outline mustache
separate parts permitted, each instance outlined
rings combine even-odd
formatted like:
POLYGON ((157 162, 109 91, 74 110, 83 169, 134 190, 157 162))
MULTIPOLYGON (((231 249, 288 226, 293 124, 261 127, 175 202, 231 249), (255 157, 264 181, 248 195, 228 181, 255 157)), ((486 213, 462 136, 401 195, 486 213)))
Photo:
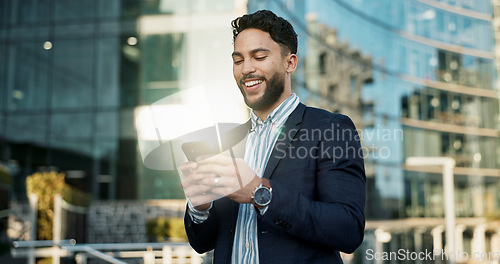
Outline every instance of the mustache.
POLYGON ((248 75, 244 75, 240 80, 240 83, 243 84, 244 84, 244 81, 248 79, 261 79, 265 81, 266 81, 266 78, 263 76, 251 74, 246 74, 248 75))

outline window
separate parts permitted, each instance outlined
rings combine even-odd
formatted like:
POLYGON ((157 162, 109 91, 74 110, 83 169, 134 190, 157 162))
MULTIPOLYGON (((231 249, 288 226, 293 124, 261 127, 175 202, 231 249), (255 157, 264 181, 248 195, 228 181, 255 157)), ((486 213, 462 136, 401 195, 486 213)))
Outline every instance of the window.
POLYGON ((356 95, 358 92, 358 85, 357 78, 355 76, 351 76, 350 79, 350 91, 351 95, 356 95))
POLYGON ((326 74, 327 68, 327 55, 324 51, 319 57, 319 70, 321 75, 326 74))
POLYGON ((333 94, 332 95, 336 92, 337 86, 336 84, 333 84, 329 85, 329 94, 333 94))

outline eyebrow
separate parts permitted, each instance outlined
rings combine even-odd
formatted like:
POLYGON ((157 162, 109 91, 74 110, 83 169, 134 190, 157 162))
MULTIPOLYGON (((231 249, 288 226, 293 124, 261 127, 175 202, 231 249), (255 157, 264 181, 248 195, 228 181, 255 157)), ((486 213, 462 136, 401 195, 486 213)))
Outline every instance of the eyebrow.
MULTIPOLYGON (((249 53, 253 55, 254 54, 260 52, 270 52, 270 50, 265 48, 258 48, 254 49, 249 53)), ((238 56, 242 57, 243 55, 239 52, 235 52, 237 51, 233 52, 231 56, 234 57, 234 56, 238 56)))

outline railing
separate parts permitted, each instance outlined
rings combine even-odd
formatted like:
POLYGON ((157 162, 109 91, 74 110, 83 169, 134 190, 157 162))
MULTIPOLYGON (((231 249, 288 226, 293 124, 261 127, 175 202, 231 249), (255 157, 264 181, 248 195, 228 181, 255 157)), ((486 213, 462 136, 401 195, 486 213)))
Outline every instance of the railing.
POLYGON ((56 256, 56 258, 53 258, 53 262, 59 262, 60 257, 64 257, 71 256, 71 253, 69 251, 61 250, 62 246, 74 244, 77 243, 73 240, 64 240, 57 242, 50 240, 32 240, 28 241, 14 241, 12 245, 11 256, 15 258, 27 258, 29 264, 35 263, 36 257, 52 257, 56 256))
POLYGON ((58 243, 46 240, 44 241, 17 241, 13 243, 13 248, 11 253, 13 257, 28 257, 33 254, 39 257, 52 257, 57 254, 60 257, 73 257, 77 264, 87 264, 88 258, 97 258, 113 264, 127 264, 123 259, 142 258, 145 264, 201 264, 203 261, 204 254, 198 254, 186 243, 147 243, 93 244, 78 244, 73 240, 62 240, 58 243))
POLYGON ((61 257, 70 258, 74 258, 77 264, 86 264, 89 258, 97 258, 113 264, 122 264, 127 263, 123 259, 139 258, 143 259, 144 264, 202 264, 204 255, 197 254, 187 243, 134 243, 76 244, 76 236, 79 241, 84 240, 84 230, 87 208, 72 205, 63 200, 60 195, 56 194, 54 202, 53 240, 35 240, 36 236, 37 203, 39 198, 35 195, 29 195, 31 213, 30 220, 32 224, 30 230, 30 241, 15 241, 11 250, 11 255, 15 258, 27 258, 28 264, 34 264, 36 259, 42 257, 51 257, 54 264, 59 264, 61 257))
POLYGON ((88 207, 76 206, 71 204, 67 202, 59 195, 55 195, 54 204, 54 240, 59 239, 74 239, 80 242, 87 242, 85 237, 86 229, 86 223, 87 219, 88 207))

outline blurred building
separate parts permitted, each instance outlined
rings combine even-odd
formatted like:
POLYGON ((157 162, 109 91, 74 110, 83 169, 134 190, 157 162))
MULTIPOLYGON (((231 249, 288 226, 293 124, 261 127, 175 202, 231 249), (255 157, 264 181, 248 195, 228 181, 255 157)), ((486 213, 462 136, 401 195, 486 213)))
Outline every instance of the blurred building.
POLYGON ((325 24, 318 23, 315 13, 311 13, 306 17, 307 23, 307 28, 311 35, 307 40, 307 55, 304 59, 305 69, 305 85, 310 94, 305 102, 308 105, 321 108, 326 109, 332 112, 338 112, 349 116, 353 121, 358 129, 362 129, 365 126, 363 117, 367 106, 370 102, 363 102, 361 95, 362 87, 366 84, 373 82, 371 64, 371 57, 361 54, 359 50, 355 50, 350 48, 348 43, 338 42, 336 29, 327 27, 325 24))
MULTIPOLYGON (((13 169, 13 200, 26 200, 24 183, 27 175, 42 170, 65 171, 67 183, 93 194, 94 200, 109 199, 152 199, 185 198, 176 172, 150 170, 143 166, 138 146, 134 120, 136 109, 188 88, 213 86, 238 92, 231 71, 232 34, 229 22, 246 11, 245 1, 233 0, 210 1, 202 0, 177 1, 165 0, 137 0, 75 1, 57 0, 43 1, 0 1, 0 154, 0 161, 13 169)), ((247 114, 246 107, 237 110, 243 115, 247 114)))
MULTIPOLYGON (((317 15, 309 12, 306 16, 307 29, 309 36, 307 40, 307 55, 303 58, 305 83, 294 83, 304 89, 302 93, 303 102, 309 106, 325 109, 335 113, 341 113, 350 117, 359 132, 366 127, 373 127, 373 102, 364 100, 361 96, 363 87, 373 82, 372 66, 371 57, 363 54, 357 49, 351 49, 348 42, 340 42, 337 37, 336 29, 317 22, 317 15)), ((373 181, 374 173, 374 164, 366 161, 365 168, 368 179, 373 181)), ((374 146, 363 145, 363 149, 367 151, 374 146)))
MULTIPOLYGON (((270 9, 290 20, 302 39, 307 39, 299 51, 299 61, 306 63, 312 61, 321 69, 322 57, 315 49, 316 32, 308 24, 307 17, 314 13, 316 21, 336 30, 336 42, 349 44, 349 48, 371 57, 373 72, 373 83, 362 86, 361 101, 373 103, 371 111, 357 110, 363 113, 364 124, 372 124, 363 127, 363 144, 367 149, 366 162, 374 165, 374 176, 367 179, 368 195, 366 213, 368 218, 365 242, 354 257, 357 263, 370 262, 365 257, 367 248, 394 252, 401 248, 417 252, 445 247, 444 232, 444 200, 441 168, 405 166, 406 157, 418 156, 431 157, 447 156, 456 159, 455 177, 456 239, 455 248, 464 252, 500 252, 500 177, 499 104, 493 28, 493 6, 490 0, 470 1, 429 0, 407 1, 334 0, 328 1, 271 1, 249 0, 249 12, 264 8, 270 9)), ((304 84, 296 83, 296 89, 303 100, 314 97, 307 84, 320 82, 317 76, 311 81, 306 73, 304 84)), ((322 107, 332 110, 346 98, 334 95, 331 103, 322 107)), ((369 66, 367 62, 355 57, 347 59, 369 66)), ((336 75, 334 66, 326 75, 336 75)), ((337 70, 342 72, 342 64, 338 63, 337 70)))

